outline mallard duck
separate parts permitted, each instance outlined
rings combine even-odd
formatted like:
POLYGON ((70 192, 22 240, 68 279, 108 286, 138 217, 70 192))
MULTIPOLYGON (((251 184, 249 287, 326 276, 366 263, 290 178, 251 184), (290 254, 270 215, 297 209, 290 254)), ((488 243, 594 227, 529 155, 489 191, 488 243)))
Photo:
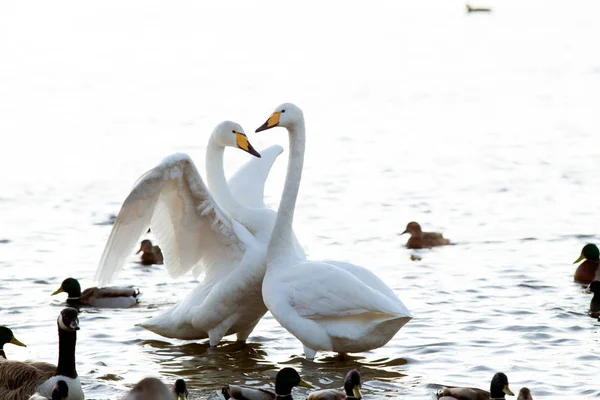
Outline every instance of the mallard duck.
POLYGON ((594 280, 600 280, 600 277, 596 277, 596 274, 600 271, 598 267, 600 260, 600 251, 596 245, 591 243, 585 245, 582 249, 580 256, 574 263, 575 264, 585 259, 585 261, 579 265, 574 274, 574 281, 588 284, 594 280))
POLYGON ((138 382, 130 391, 125 399, 126 400, 185 400, 188 396, 188 391, 186 386, 186 382, 182 379, 177 379, 172 389, 170 389, 160 380, 156 378, 150 377, 149 378, 145 378, 138 382))
POLYGON ((144 265, 163 264, 163 255, 161 250, 159 246, 154 246, 150 240, 146 239, 141 241, 140 249, 135 253, 138 254, 141 252, 141 263, 144 265))
POLYGON ((411 233, 411 236, 407 242, 406 247, 412 249, 428 248, 430 247, 446 245, 450 244, 449 240, 443 237, 442 233, 430 232, 423 232, 420 226, 417 222, 409 222, 406 227, 405 231, 403 231, 400 235, 407 233, 411 233))
POLYGON ((362 398, 362 395, 360 391, 361 385, 361 380, 359 372, 355 369, 349 371, 344 380, 344 392, 333 389, 324 389, 310 393, 306 400, 358 400, 362 398))
POLYGON ((13 361, 0 359, 0 400, 23 400, 37 392, 41 396, 50 397, 57 381, 62 380, 66 382, 69 388, 68 400, 83 400, 84 396, 76 370, 75 361, 76 333, 79 329, 78 311, 70 306, 62 310, 57 320, 59 341, 59 347, 58 366, 43 362, 27 362, 13 361))
POLYGON ((226 400, 232 399, 241 400, 268 400, 281 399, 292 400, 291 392, 293 387, 300 386, 311 388, 313 386, 302 380, 295 368, 287 367, 282 369, 276 374, 275 381, 275 393, 264 389, 254 388, 246 386, 230 385, 222 388, 222 393, 226 400))
POLYGON ((21 342, 14 337, 12 330, 4 326, 0 326, 0 358, 7 358, 3 348, 4 345, 8 343, 20 346, 26 347, 26 345, 21 342))
POLYGON ((437 392, 438 399, 448 400, 452 399, 461 400, 490 400, 490 398, 495 399, 504 399, 506 395, 515 395, 510 389, 507 377, 504 373, 499 372, 494 375, 491 381, 490 388, 490 392, 481 389, 462 387, 445 387, 437 392))
POLYGON ((68 400, 68 396, 69 390, 67 383, 63 380, 57 380, 52 390, 51 397, 47 397, 43 396, 38 393, 36 393, 29 398, 29 400, 68 400))
POLYGON ((522 387, 524 388, 521 388, 518 395, 517 400, 533 400, 530 391, 527 387, 522 387))
POLYGON ((140 294, 139 289, 131 287, 106 287, 100 288, 94 287, 85 289, 82 294, 80 284, 75 278, 67 278, 62 283, 59 289, 51 294, 54 295, 65 292, 68 294, 67 301, 68 305, 76 307, 82 305, 104 308, 124 308, 129 307, 137 303, 140 294))
POLYGON ((596 317, 600 316, 600 281, 593 281, 589 286, 589 292, 593 293, 593 297, 590 302, 590 312, 592 317, 596 317))

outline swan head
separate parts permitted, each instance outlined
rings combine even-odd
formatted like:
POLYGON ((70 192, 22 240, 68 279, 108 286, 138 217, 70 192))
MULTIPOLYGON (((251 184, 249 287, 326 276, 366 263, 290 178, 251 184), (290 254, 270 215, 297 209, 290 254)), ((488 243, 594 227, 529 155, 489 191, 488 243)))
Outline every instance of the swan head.
POLYGON ((231 121, 224 121, 215 127, 212 135, 218 144, 224 147, 231 147, 238 148, 251 154, 256 157, 260 158, 262 156, 253 147, 250 143, 244 131, 240 125, 231 121))
POLYGON ((263 125, 257 128, 255 132, 259 132, 279 126, 282 127, 289 128, 294 126, 304 119, 303 112, 299 107, 291 103, 284 103, 279 105, 263 125))

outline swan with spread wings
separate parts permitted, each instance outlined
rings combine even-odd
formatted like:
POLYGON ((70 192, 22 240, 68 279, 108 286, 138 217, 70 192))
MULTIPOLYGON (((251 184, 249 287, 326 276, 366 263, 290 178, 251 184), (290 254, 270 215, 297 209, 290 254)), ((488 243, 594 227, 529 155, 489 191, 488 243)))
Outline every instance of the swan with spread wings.
MULTIPOLYGON (((236 147, 260 157, 250 144, 241 127, 234 122, 226 121, 216 126, 209 140, 206 159, 208 187, 204 182, 190 157, 184 154, 174 154, 142 176, 124 202, 109 238, 95 277, 102 285, 114 280, 142 234, 150 227, 162 249, 167 270, 174 278, 190 271, 197 277, 204 271, 204 280, 180 302, 162 313, 143 322, 141 326, 163 336, 187 340, 209 338, 211 346, 216 346, 225 335, 236 333, 238 341, 245 341, 267 309, 262 299, 261 287, 266 267, 266 249, 276 217, 275 211, 265 208, 263 201, 264 182, 273 163, 282 150, 281 146, 272 146, 262 153, 269 155, 259 163, 247 163, 231 180, 236 195, 244 198, 244 206, 236 200, 225 178, 223 156, 225 147, 236 147)), ((294 236, 294 244, 301 255, 302 250, 294 236)))

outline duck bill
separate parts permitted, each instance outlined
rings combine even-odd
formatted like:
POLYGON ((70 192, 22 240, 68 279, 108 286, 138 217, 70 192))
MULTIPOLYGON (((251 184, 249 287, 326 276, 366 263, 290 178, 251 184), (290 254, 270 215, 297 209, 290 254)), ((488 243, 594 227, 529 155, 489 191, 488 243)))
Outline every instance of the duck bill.
POLYGON ((578 263, 584 259, 585 259, 585 257, 582 253, 579 258, 576 260, 575 260, 573 264, 574 264, 578 263))
POLYGON ((301 380, 299 384, 299 386, 301 386, 307 388, 315 388, 312 385, 303 380, 301 380))
POLYGON ((11 340, 8 342, 10 343, 18 346, 27 347, 24 343, 21 342, 13 336, 11 340))
POLYGON ((186 400, 187 396, 187 392, 185 393, 179 393, 177 396, 177 400, 186 400))
POLYGON ((405 231, 404 231, 398 235, 403 235, 407 233, 408 233, 406 229, 405 231))
POLYGON ((508 395, 514 396, 514 394, 510 389, 508 385, 504 385, 503 392, 508 395))
POLYGON ((280 115, 281 117, 281 112, 274 112, 268 119, 265 123, 255 130, 255 132, 259 132, 270 129, 279 125, 280 115))
POLYGON ((143 247, 139 247, 141 248, 134 254, 138 254, 142 252, 143 251, 143 247))
POLYGON ((62 293, 65 291, 61 288, 63 287, 61 287, 51 294, 51 296, 61 293, 62 293))
POLYGON ((353 391, 353 396, 357 399, 361 399, 362 397, 361 391, 360 390, 360 386, 355 386, 352 391, 353 391))

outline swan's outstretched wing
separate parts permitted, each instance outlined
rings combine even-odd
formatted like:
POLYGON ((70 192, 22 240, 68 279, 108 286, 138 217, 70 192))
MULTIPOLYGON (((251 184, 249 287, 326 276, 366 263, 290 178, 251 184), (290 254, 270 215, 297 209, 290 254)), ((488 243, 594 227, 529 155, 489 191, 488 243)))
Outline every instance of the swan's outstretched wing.
POLYGON ((283 148, 279 145, 273 145, 260 152, 262 158, 252 158, 247 162, 227 181, 231 192, 235 199, 241 204, 246 207, 253 208, 265 208, 264 200, 264 191, 265 183, 271 168, 278 156, 283 152, 283 148))
POLYGON ((140 178, 124 202, 112 230, 96 273, 96 279, 101 286, 113 281, 124 264, 126 259, 133 251, 140 237, 151 227, 153 233, 157 238, 164 254, 166 268, 172 277, 180 276, 193 268, 195 277, 205 268, 208 277, 229 272, 237 266, 252 238, 251 234, 241 225, 232 219, 217 203, 204 183, 193 162, 188 155, 178 153, 167 158, 156 167, 145 174, 140 178))
POLYGON ((285 275, 285 282, 282 288, 289 294, 292 306, 300 316, 311 319, 336 318, 368 313, 385 314, 392 316, 411 316, 410 312, 397 297, 392 298, 364 283, 354 275, 343 269, 330 264, 309 262, 305 262, 297 265, 285 275), (318 280, 313 279, 318 276, 318 280))

